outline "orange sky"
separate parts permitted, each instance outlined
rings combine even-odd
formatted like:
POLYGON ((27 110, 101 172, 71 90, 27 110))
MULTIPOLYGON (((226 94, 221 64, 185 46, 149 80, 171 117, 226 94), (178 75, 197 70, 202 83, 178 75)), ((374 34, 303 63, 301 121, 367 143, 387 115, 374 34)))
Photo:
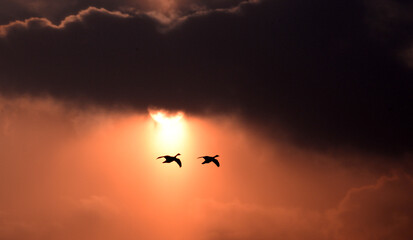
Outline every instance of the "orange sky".
POLYGON ((412 2, 399 0, 296 1, 258 0, 0 0, 0 240, 135 240, 139 239, 206 240, 413 240, 413 94, 413 33, 412 2), (182 164, 164 162, 159 156, 179 154, 182 164), (219 155, 220 168, 213 163, 202 164, 204 155, 219 155))
POLYGON ((96 108, 78 109, 62 105, 52 99, 2 98, 0 102, 1 113, 0 118, 0 239, 259 239, 365 239, 377 235, 381 239, 398 234, 403 237, 412 237, 407 216, 411 213, 412 194, 413 184, 411 176, 395 168, 393 172, 383 173, 366 165, 346 166, 341 163, 350 158, 375 158, 361 154, 338 152, 322 153, 308 151, 280 142, 269 141, 257 134, 248 131, 235 115, 203 117, 185 115, 179 122, 179 138, 162 140, 162 127, 155 123, 148 113, 136 113, 132 111, 116 112, 96 108), (179 152, 183 165, 180 169, 176 163, 162 164, 162 159, 155 159, 162 154, 174 155, 179 152), (202 165, 198 156, 220 154, 221 168, 211 164, 202 165), (376 212, 377 217, 372 217, 369 213, 376 212), (391 222, 381 219, 394 218, 391 222))

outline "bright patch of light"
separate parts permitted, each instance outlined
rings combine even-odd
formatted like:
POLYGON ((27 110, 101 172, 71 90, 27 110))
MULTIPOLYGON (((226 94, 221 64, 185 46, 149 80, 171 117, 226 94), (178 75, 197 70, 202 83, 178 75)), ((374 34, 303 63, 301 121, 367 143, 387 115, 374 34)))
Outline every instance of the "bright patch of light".
POLYGON ((165 126, 169 126, 173 127, 173 125, 177 124, 177 122, 181 120, 183 116, 183 112, 179 112, 175 115, 169 115, 164 112, 160 111, 156 111, 158 112, 150 112, 151 117, 157 122, 165 126))
POLYGON ((181 112, 171 114, 165 111, 158 111, 148 110, 151 117, 155 122, 155 144, 161 149, 165 152, 171 151, 171 154, 175 154, 176 151, 182 150, 184 138, 185 138, 185 132, 184 125, 185 127, 184 114, 181 112))

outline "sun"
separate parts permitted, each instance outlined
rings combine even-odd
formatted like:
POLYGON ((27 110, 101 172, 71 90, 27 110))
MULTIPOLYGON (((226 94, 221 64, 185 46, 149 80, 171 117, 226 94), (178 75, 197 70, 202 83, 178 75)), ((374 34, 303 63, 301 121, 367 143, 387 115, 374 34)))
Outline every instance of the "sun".
POLYGON ((179 112, 175 114, 168 114, 164 111, 157 111, 155 112, 151 110, 149 112, 152 119, 163 126, 168 126, 172 127, 178 123, 183 117, 183 113, 181 112, 179 112))
POLYGON ((155 124, 154 127, 155 140, 155 144, 165 150, 176 151, 175 148, 182 147, 186 135, 185 128, 185 124, 184 113, 182 112, 171 113, 165 110, 149 110, 149 113, 155 124))

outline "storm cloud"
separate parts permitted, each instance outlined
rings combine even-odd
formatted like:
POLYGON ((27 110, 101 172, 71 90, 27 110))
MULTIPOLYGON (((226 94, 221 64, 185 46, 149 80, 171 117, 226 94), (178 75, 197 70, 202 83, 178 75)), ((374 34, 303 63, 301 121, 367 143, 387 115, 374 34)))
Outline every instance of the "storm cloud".
MULTIPOLYGON (((29 94, 35 96, 51 96, 68 101, 144 110, 151 106, 181 110, 198 115, 213 113, 232 112, 240 114, 245 121, 261 131, 271 134, 282 132, 285 138, 299 145, 316 149, 345 148, 396 155, 404 154, 412 149, 412 70, 409 66, 407 54, 412 42, 411 19, 402 11, 409 3, 398 1, 386 1, 380 6, 399 18, 385 18, 370 1, 336 1, 319 0, 311 2, 299 1, 226 2, 222 5, 197 7, 190 11, 184 11, 172 22, 164 22, 160 16, 168 16, 160 11, 123 10, 119 5, 134 6, 123 0, 118 6, 109 6, 110 1, 99 1, 95 7, 74 8, 58 21, 48 19, 46 14, 15 22, 11 19, 1 27, 0 50, 0 86, 3 95, 29 94)), ((9 9, 15 9, 19 1, 9 1, 9 9)), ((181 6, 189 6, 183 1, 181 6)), ((195 5, 203 5, 202 0, 195 5)))

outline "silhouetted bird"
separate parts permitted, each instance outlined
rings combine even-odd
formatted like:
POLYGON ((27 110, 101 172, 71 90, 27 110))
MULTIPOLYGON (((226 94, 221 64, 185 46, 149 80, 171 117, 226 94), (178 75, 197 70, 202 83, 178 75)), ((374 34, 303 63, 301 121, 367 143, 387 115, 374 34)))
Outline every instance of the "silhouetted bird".
POLYGON ((178 167, 182 167, 182 163, 181 162, 179 158, 178 160, 177 156, 182 155, 179 153, 174 156, 171 156, 167 155, 158 157, 157 159, 161 158, 165 158, 165 161, 162 163, 170 163, 174 161, 180 166, 178 167))
POLYGON ((197 158, 204 158, 205 161, 201 163, 204 164, 208 163, 213 162, 219 167, 220 165, 217 159, 214 158, 219 157, 219 155, 215 155, 214 157, 208 156, 202 156, 197 158))

